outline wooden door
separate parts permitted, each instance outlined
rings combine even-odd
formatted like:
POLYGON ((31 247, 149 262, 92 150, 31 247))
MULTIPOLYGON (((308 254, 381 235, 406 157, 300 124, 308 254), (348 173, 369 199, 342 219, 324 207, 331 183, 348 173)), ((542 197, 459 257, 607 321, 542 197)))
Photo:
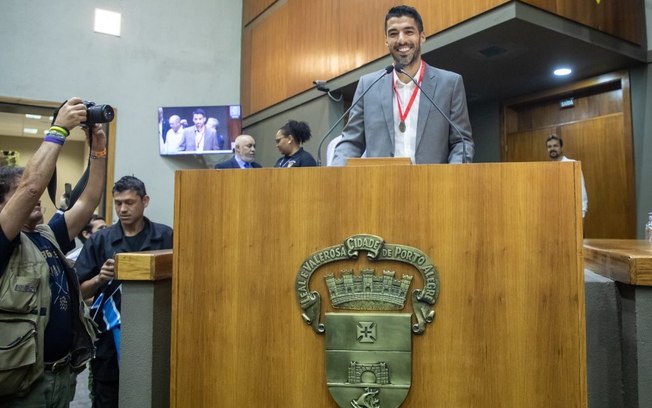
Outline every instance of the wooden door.
POLYGON ((526 97, 514 103, 505 105, 505 130, 503 159, 510 162, 541 161, 549 160, 546 147, 546 138, 554 133, 563 139, 564 156, 581 162, 588 198, 588 210, 584 223, 584 238, 635 238, 636 230, 631 119, 629 108, 629 92, 626 75, 606 79, 596 79, 577 84, 574 90, 560 89, 557 97, 552 90, 541 96, 526 97), (575 105, 571 110, 560 109, 558 100, 574 97, 575 105))

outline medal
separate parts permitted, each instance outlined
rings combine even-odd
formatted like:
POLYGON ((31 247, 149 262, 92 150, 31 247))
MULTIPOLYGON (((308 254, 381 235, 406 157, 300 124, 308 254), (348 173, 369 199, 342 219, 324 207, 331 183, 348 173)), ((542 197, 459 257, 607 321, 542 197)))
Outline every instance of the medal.
MULTIPOLYGON (((405 111, 403 111, 399 95, 396 89, 395 83, 392 84, 396 99, 400 122, 398 126, 399 131, 403 134, 406 130, 406 126, 405 121, 406 120, 414 102, 419 91, 419 87, 417 85, 413 91, 405 111)), ((425 70, 425 62, 421 61, 420 75, 418 81, 419 86, 421 84, 425 70)))

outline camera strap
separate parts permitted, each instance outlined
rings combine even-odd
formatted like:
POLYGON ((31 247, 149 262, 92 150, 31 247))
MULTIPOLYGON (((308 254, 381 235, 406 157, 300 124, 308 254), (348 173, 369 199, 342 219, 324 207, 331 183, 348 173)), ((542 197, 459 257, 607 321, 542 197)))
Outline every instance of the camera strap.
MULTIPOLYGON (((90 157, 86 167, 86 168, 80 179, 78 181, 72 191, 69 199, 68 208, 71 208, 84 190, 88 181, 89 174, 90 168, 90 157)), ((47 187, 48 194, 53 204, 58 208, 58 204, 56 201, 57 178, 56 167, 47 187)))
MULTIPOLYGON (((92 138, 89 137, 89 157, 86 168, 80 179, 78 181, 72 191, 69 199, 68 208, 71 208, 84 190, 88 180, 90 168, 90 152, 92 148, 91 144, 92 138)), ((56 165, 53 174, 48 184, 47 188, 48 194, 55 207, 59 209, 59 206, 56 200, 57 180, 57 172, 56 165)), ((66 99, 53 113, 52 126, 60 110, 67 101, 66 99)))

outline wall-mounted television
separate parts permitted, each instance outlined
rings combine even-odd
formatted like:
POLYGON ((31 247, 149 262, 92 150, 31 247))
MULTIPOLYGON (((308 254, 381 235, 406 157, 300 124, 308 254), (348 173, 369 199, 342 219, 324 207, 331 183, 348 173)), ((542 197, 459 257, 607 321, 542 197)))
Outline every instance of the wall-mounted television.
POLYGON ((235 138, 241 133, 242 123, 240 105, 225 105, 223 106, 196 106, 174 107, 159 107, 158 111, 159 121, 159 150, 161 155, 194 155, 224 153, 231 152, 235 138))

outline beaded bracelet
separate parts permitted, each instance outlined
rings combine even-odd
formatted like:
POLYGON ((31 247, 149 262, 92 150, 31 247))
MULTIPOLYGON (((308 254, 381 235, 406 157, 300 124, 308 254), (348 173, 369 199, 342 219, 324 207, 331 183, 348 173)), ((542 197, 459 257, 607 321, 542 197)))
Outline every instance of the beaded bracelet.
POLYGON ((90 158, 93 159, 97 159, 106 158, 107 156, 107 152, 106 148, 102 149, 103 150, 92 152, 90 154, 90 158))

